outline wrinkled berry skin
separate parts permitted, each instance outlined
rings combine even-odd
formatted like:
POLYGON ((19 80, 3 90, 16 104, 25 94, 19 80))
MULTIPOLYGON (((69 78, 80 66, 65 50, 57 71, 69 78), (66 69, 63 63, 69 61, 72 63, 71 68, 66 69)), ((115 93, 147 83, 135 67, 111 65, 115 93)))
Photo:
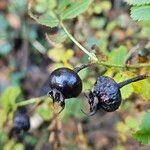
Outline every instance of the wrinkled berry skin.
POLYGON ((14 129, 16 133, 20 133, 22 131, 28 131, 30 127, 30 123, 29 116, 24 113, 24 111, 17 110, 14 115, 13 122, 13 129, 14 129))
POLYGON ((98 107, 103 109, 104 110, 108 112, 110 112, 114 111, 118 109, 121 103, 121 94, 120 89, 118 85, 112 78, 105 76, 99 76, 97 80, 94 85, 93 94, 96 98, 97 97, 99 102, 98 107))
POLYGON ((82 89, 82 82, 78 74, 74 71, 68 68, 59 68, 55 70, 51 73, 51 74, 49 78, 49 85, 51 89, 55 89, 61 92, 65 98, 71 98, 76 97, 81 93, 82 89))

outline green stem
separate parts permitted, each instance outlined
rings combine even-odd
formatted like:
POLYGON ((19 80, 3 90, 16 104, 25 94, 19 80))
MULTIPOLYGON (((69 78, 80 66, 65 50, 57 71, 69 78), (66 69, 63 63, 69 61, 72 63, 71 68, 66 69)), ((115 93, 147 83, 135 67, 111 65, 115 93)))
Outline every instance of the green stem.
POLYGON ((100 62, 92 63, 84 64, 75 68, 74 69, 75 73, 76 71, 77 73, 86 68, 88 68, 95 65, 99 65, 98 64, 106 67, 110 67, 111 69, 111 67, 125 69, 135 69, 144 68, 145 67, 150 68, 150 63, 144 63, 140 64, 130 65, 129 64, 123 65, 111 64, 107 62, 98 61, 100 62))
POLYGON ((93 60, 95 61, 99 61, 98 60, 95 55, 91 53, 78 42, 68 31, 62 22, 60 22, 60 24, 65 32, 72 41, 85 53, 93 60))
POLYGON ((123 65, 111 64, 107 62, 101 62, 101 61, 97 63, 94 64, 98 64, 108 67, 112 67, 121 68, 125 69, 123 68, 136 69, 144 67, 150 68, 150 63, 144 63, 132 65, 127 64, 123 65))
POLYGON ((99 61, 98 63, 98 59, 95 57, 96 56, 91 53, 78 42, 68 31, 62 22, 60 22, 60 24, 63 29, 70 39, 84 52, 92 59, 97 62, 93 64, 98 64, 109 67, 123 68, 127 68, 134 69, 145 67, 150 67, 150 63, 145 63, 133 65, 125 64, 127 65, 118 65, 106 62, 99 61))
POLYGON ((18 108, 16 107, 20 107, 24 106, 35 103, 39 103, 46 100, 46 97, 45 96, 41 96, 43 97, 32 98, 28 100, 24 101, 23 101, 16 103, 15 107, 18 108))

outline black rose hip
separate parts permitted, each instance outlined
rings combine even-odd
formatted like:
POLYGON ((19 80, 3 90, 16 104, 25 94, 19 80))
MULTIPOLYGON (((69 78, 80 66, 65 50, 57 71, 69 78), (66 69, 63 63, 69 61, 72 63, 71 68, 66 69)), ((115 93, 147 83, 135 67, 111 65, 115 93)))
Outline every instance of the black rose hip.
POLYGON ((88 102, 90 106, 90 114, 88 115, 93 115, 95 114, 97 110, 102 109, 107 112, 111 112, 116 110, 118 109, 120 105, 122 100, 121 95, 120 88, 121 88, 126 85, 131 83, 134 82, 148 78, 149 76, 144 75, 140 75, 140 76, 135 77, 124 81, 120 83, 116 83, 112 78, 106 76, 102 76, 98 77, 98 78, 94 85, 93 91, 91 91, 85 96, 88 98, 88 102))
POLYGON ((82 82, 78 74, 72 70, 67 68, 60 68, 58 69, 57 69, 51 73, 49 80, 49 85, 51 89, 55 89, 61 92, 65 98, 70 98, 78 96, 80 94, 82 90, 82 82))
POLYGON ((99 104, 97 105, 100 105, 102 109, 103 109, 108 112, 115 111, 120 106, 121 102, 121 94, 120 89, 118 85, 112 78, 103 76, 100 76, 96 82, 94 86, 93 95, 94 95, 98 98, 99 104))
POLYGON ((27 114, 25 109, 23 108, 20 109, 20 108, 14 113, 13 122, 13 129, 16 133, 20 133, 22 131, 28 131, 30 127, 30 120, 28 115, 27 114))
POLYGON ((68 68, 59 68, 53 71, 50 76, 49 78, 49 82, 50 90, 48 94, 50 95, 53 101, 53 103, 58 102, 62 108, 62 110, 64 109, 65 105, 65 99, 77 97, 81 92, 82 90, 82 81, 77 73, 81 70, 89 66, 86 64, 84 65, 79 66, 81 67, 77 67, 74 69, 73 70, 68 68))

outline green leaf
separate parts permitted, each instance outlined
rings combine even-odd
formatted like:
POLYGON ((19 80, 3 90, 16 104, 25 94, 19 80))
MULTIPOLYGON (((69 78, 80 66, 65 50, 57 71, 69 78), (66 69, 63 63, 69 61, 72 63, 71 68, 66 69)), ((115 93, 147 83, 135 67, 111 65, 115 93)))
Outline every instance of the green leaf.
POLYGON ((144 132, 140 130, 138 131, 134 134, 134 138, 143 144, 147 144, 150 145, 150 132, 145 132, 144 130, 144 132))
POLYGON ((55 34, 47 34, 49 40, 55 43, 55 44, 59 44, 65 41, 67 37, 67 34, 63 31, 65 30, 59 29, 57 33, 55 34))
POLYGON ((49 107, 40 108, 42 107, 40 107, 37 111, 40 116, 45 120, 50 120, 51 116, 52 118, 52 113, 49 109, 49 107))
POLYGON ((19 143, 18 143, 13 146, 13 150, 24 150, 24 148, 23 144, 19 143))
POLYGON ((9 13, 17 13, 19 15, 25 13, 26 7, 26 1, 22 0, 17 1, 19 0, 12 0, 10 4, 9 2, 8 9, 9 13))
POLYGON ((142 118, 142 122, 140 126, 139 125, 139 130, 136 131, 133 135, 134 138, 143 144, 145 144, 150 145, 150 110, 149 110, 145 112, 142 118))
POLYGON ((127 50, 125 46, 120 46, 119 48, 115 49, 112 50, 108 57, 108 61, 111 63, 118 65, 121 65, 125 63, 125 59, 127 52, 127 50))
POLYGON ((44 13, 45 11, 49 11, 53 10, 56 6, 57 4, 56 0, 39 0, 35 2, 34 0, 31 0, 31 2, 35 3, 33 4, 35 8, 35 11, 40 13, 44 13))
POLYGON ((132 5, 139 5, 150 4, 150 0, 131 0, 128 2, 132 5))
POLYGON ((69 0, 58 0, 58 9, 57 7, 58 12, 63 12, 65 10, 66 6, 70 5, 72 2, 69 0))
POLYGON ((21 92, 20 88, 16 86, 17 87, 10 87, 6 88, 6 89, 1 96, 1 101, 0 101, 3 108, 7 111, 9 111, 14 105, 18 96, 19 96, 21 92))
POLYGON ((59 24, 59 20, 57 18, 54 14, 44 14, 40 16, 36 16, 30 13, 30 17, 32 18, 38 23, 42 25, 44 25, 50 27, 55 27, 59 24))
POLYGON ((150 25, 147 26, 149 27, 143 27, 141 31, 141 36, 144 37, 149 37, 150 33, 150 25))
POLYGON ((132 7, 131 10, 131 16, 133 20, 144 21, 149 21, 150 19, 150 5, 146 6, 138 6, 140 7, 136 6, 132 7))
POLYGON ((129 127, 127 128, 131 129, 135 131, 138 127, 137 122, 135 118, 130 116, 127 116, 125 119, 125 124, 129 127))
POLYGON ((8 137, 8 135, 4 132, 0 132, 0 147, 2 143, 3 145, 6 141, 7 143, 8 137))
POLYGON ((73 98, 71 100, 67 100, 66 102, 66 106, 63 112, 62 113, 65 121, 71 116, 75 116, 77 118, 81 119, 84 115, 81 111, 81 104, 82 106, 81 102, 82 103, 81 99, 77 99, 73 98))
POLYGON ((87 77, 89 73, 89 69, 86 68, 79 72, 79 75, 82 80, 86 79, 86 77, 87 77))
POLYGON ((61 14, 61 18, 62 20, 69 19, 76 17, 87 10, 91 2, 91 0, 80 0, 79 2, 79 0, 76 2, 74 2, 70 4, 71 5, 67 7, 61 14))
POLYGON ((31 18, 33 19, 38 23, 42 25, 44 25, 50 27, 56 27, 59 23, 59 21, 56 15, 53 11, 49 11, 41 15, 36 15, 32 13, 32 3, 29 3, 28 11, 31 18))

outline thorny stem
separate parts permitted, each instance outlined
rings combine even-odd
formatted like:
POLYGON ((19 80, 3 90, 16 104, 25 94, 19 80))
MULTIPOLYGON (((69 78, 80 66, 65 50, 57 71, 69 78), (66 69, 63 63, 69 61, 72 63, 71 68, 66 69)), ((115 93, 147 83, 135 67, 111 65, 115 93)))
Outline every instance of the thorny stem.
POLYGON ((91 53, 78 42, 68 31, 62 22, 60 22, 60 24, 63 29, 68 36, 80 49, 89 56, 92 60, 97 61, 98 61, 98 60, 95 55, 91 53))
MULTIPOLYGON (((85 48, 70 34, 65 26, 61 21, 60 24, 63 29, 70 39, 84 52, 92 59, 97 62, 92 64, 98 64, 108 67, 124 68, 134 69, 139 68, 146 67, 150 67, 150 63, 146 63, 131 65, 127 64, 123 65, 118 65, 107 62, 99 61, 98 60, 96 57, 85 48)), ((82 69, 80 69, 77 68, 74 70, 77 72, 81 71, 82 69), (77 69, 78 70, 76 71, 76 70, 77 69)), ((83 70, 85 68, 90 66, 88 65, 86 66, 85 64, 83 67, 83 70)))
POLYGON ((129 83, 135 82, 149 78, 150 78, 150 76, 144 75, 141 75, 134 77, 130 79, 128 79, 119 83, 118 84, 120 88, 121 88, 126 85, 131 84, 129 83))

